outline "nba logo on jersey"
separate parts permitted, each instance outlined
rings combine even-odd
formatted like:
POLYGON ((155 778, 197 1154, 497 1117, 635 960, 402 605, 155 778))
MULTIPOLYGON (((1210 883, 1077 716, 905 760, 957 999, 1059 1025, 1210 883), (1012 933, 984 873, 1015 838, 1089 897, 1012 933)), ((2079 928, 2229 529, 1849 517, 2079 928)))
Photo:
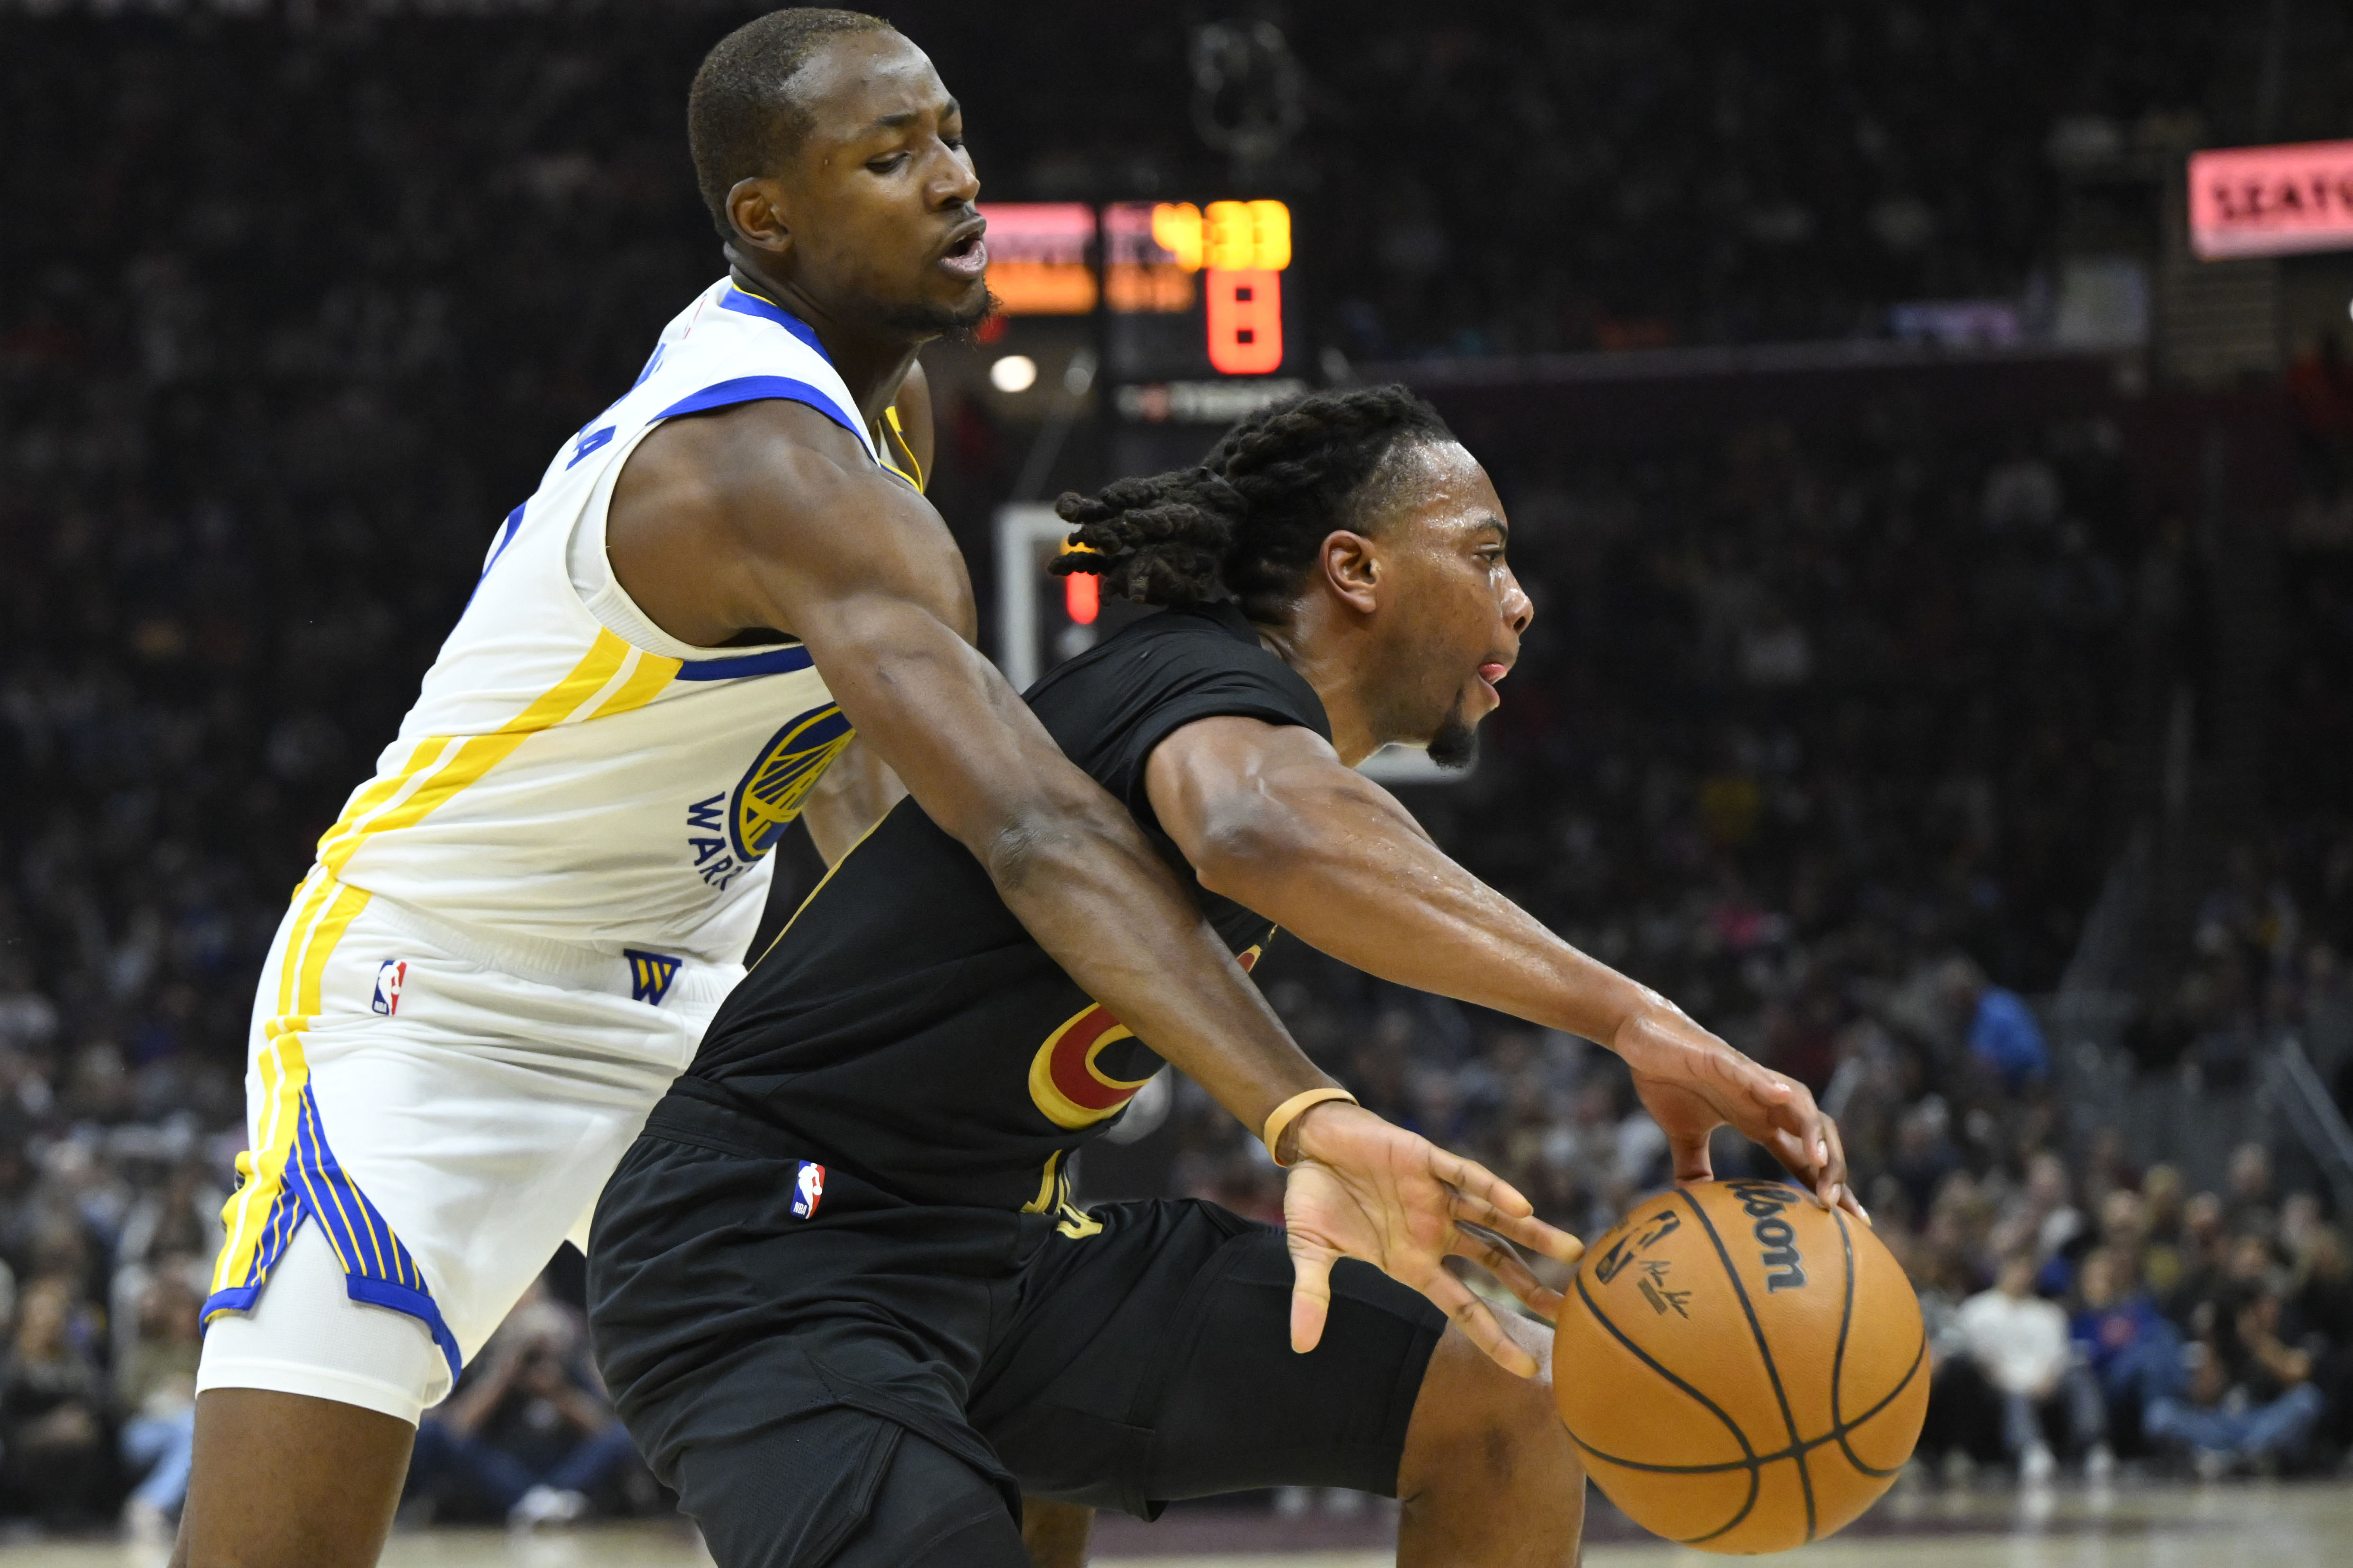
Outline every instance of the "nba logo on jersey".
POLYGON ((796 1217, 807 1218, 814 1215, 821 1200, 826 1174, 824 1166, 817 1163, 805 1161, 799 1163, 794 1197, 792 1201, 792 1212, 796 1217))
POLYGON ((385 960, 379 966, 371 1004, 373 1012, 388 1016, 396 1015, 405 981, 406 962, 397 960, 385 960))

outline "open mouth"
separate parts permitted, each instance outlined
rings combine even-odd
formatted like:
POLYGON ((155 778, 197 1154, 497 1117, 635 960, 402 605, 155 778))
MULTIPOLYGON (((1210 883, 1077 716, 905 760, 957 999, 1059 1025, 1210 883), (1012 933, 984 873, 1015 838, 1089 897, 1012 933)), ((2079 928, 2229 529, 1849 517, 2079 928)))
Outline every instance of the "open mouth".
POLYGON ((1480 678, 1492 692, 1509 671, 1510 666, 1503 663, 1491 661, 1481 665, 1477 670, 1480 678))
POLYGON ((985 273, 989 255, 984 237, 986 224, 976 225, 951 243, 942 256, 940 265, 948 271, 961 277, 976 279, 985 273))

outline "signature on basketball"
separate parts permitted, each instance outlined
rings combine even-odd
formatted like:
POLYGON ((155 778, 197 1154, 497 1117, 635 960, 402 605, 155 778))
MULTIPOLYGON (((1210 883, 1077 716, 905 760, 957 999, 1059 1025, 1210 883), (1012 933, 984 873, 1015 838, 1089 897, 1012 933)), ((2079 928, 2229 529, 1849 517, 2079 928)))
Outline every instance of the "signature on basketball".
POLYGON ((1726 1184, 1741 1201, 1743 1212, 1753 1219, 1752 1236, 1763 1249, 1760 1261, 1768 1271, 1767 1284, 1769 1293, 1805 1287, 1808 1280, 1796 1243, 1796 1230, 1781 1214, 1799 1200, 1797 1190, 1784 1184, 1764 1181, 1736 1181, 1726 1184))

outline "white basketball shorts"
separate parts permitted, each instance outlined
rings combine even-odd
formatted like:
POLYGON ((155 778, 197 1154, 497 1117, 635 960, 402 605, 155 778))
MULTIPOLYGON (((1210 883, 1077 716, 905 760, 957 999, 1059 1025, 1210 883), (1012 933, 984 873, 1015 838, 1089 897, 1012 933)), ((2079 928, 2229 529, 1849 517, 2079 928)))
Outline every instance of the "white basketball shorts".
POLYGON ((377 1410, 411 1422, 438 1400, 566 1237, 584 1245, 596 1197, 653 1105, 692 1057, 707 1022, 744 969, 651 952, 608 952, 449 925, 312 869, 280 928, 256 999, 247 1084, 249 1143, 224 1220, 227 1234, 208 1299, 198 1388, 247 1387, 309 1394, 377 1410))

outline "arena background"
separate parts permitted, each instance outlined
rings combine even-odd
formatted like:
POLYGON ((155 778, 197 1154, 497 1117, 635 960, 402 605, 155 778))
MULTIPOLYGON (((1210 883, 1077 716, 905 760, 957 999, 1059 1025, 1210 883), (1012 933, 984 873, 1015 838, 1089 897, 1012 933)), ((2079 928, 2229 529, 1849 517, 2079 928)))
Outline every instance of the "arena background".
MULTIPOLYGON (((2310 1, 1747 5, 886 5, 965 102, 987 203, 1282 201, 1292 217, 1282 374, 1315 384, 1401 379, 1435 401, 1496 479, 1538 620, 1471 776, 1398 787, 1447 848, 1582 946, 1664 991, 1745 1050, 1809 1083, 1842 1121, 1860 1190, 1929 1305, 1940 1366, 1922 1462, 1841 1551, 1905 1562, 2328 1562, 2353 1549, 2353 1509, 2332 1483, 2353 1433, 2353 390, 2348 252, 2200 261, 2189 243, 2186 161, 2197 150, 2353 135, 2353 21, 2310 1), (2084 1335, 2121 1479, 2080 1480, 2092 1445, 2051 1409, 2057 1486, 2026 1486, 1959 1309, 2020 1248, 2084 1335), (2158 1398, 2295 1416, 2224 1464, 2148 1428, 2158 1398), (2172 1369, 2116 1370, 2121 1321, 2172 1369)), ((629 382, 659 327, 722 266, 684 156, 684 84, 741 4, 5 0, 0 6, 0 1560, 102 1563, 167 1531, 195 1296, 240 1131, 242 1041, 259 959, 314 840, 395 729, 503 517, 564 438, 629 382)), ((1289 942, 1260 972, 1300 1040, 1374 1108, 1495 1165, 1557 1222, 1591 1235, 1664 1174, 1659 1139, 1604 1051, 1370 982, 1289 942)), ((1068 374, 1103 322, 1018 316, 923 357, 942 392, 935 500, 965 549, 998 650, 998 509, 1200 451, 1217 426, 1122 414, 1115 373, 1068 374), (1046 371, 1016 391, 989 373, 1017 351, 1046 371)), ((477 1399, 414 1483, 406 1522, 499 1525, 513 1487, 608 1434, 581 1352, 571 1256, 484 1366, 530 1361, 573 1393, 477 1399)), ((1272 1216, 1280 1181, 1253 1142, 1189 1085, 1169 1083, 1082 1164, 1085 1194, 1195 1194, 1272 1216)), ((1103 1525, 1103 1552, 1379 1552, 1390 1514, 1365 1499, 1282 1494, 1103 1525)), ((591 1528, 514 1547, 546 1562, 692 1561, 659 1491, 622 1452, 595 1478, 591 1528)), ((398 1562, 505 1560, 495 1535, 403 1533, 398 1562)), ((1596 1498, 1596 1561, 1651 1551, 1596 1498)), ((1043 657, 1084 640, 1040 577, 1043 657)), ((796 835, 778 879, 785 908, 817 863, 796 835)))

